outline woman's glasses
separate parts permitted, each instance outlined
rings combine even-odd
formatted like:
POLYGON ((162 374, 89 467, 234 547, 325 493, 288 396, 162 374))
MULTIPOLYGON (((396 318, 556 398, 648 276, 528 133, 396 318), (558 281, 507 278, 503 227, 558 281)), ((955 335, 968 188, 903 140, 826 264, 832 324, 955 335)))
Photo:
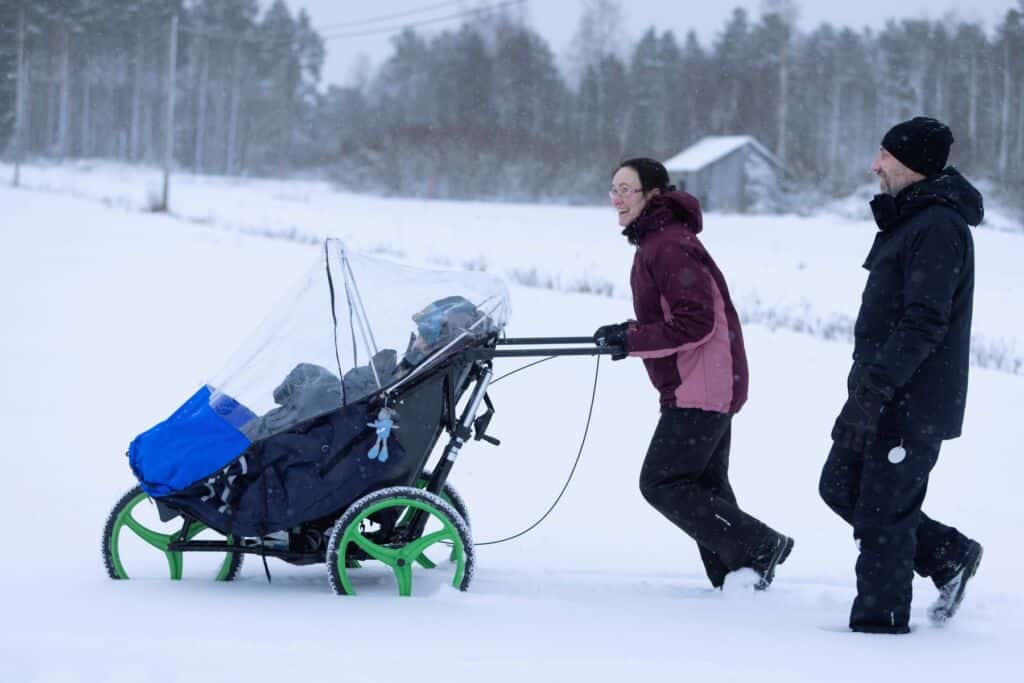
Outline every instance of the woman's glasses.
POLYGON ((617 188, 613 187, 608 190, 608 195, 611 200, 615 200, 617 198, 625 199, 629 195, 643 192, 643 190, 639 189, 624 187, 617 188))

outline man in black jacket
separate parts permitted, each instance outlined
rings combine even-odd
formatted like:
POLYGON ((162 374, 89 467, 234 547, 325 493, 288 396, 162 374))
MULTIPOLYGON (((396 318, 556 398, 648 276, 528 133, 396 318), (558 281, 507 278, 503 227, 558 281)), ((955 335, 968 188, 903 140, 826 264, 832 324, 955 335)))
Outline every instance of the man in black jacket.
POLYGON ((946 161, 953 138, 948 127, 931 118, 919 117, 896 125, 885 136, 871 170, 878 176, 882 192, 870 203, 879 229, 864 266, 869 272, 855 328, 854 362, 848 380, 849 395, 831 431, 834 442, 821 476, 820 493, 825 502, 853 527, 860 554, 856 563, 857 595, 851 611, 850 628, 863 633, 908 633, 913 573, 932 578, 941 595, 928 611, 933 622, 941 623, 954 615, 963 597, 965 586, 977 569, 983 552, 979 543, 921 513, 930 471, 935 464, 942 441, 960 436, 966 399, 974 276, 974 254, 969 225, 977 225, 983 218, 982 195, 946 161))

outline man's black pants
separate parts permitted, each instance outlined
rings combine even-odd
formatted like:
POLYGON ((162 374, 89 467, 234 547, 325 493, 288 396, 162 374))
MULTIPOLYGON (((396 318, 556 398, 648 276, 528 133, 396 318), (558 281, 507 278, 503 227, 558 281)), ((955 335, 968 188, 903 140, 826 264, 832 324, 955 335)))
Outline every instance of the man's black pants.
POLYGON ((731 415, 687 408, 664 408, 647 453, 640 476, 640 488, 645 500, 696 541, 709 579, 715 587, 721 586, 727 573, 752 564, 777 537, 769 527, 739 509, 728 479, 731 415))
POLYGON ((901 444, 900 438, 879 437, 863 453, 834 445, 822 470, 819 493, 828 506, 851 525, 860 551, 856 564, 857 594, 850 616, 850 627, 878 627, 899 629, 908 625, 914 572, 932 579, 936 586, 943 585, 951 579, 966 551, 968 539, 956 530, 931 519, 921 511, 930 472, 936 463, 941 441, 904 441, 905 457, 896 463, 890 460, 890 451, 901 444))

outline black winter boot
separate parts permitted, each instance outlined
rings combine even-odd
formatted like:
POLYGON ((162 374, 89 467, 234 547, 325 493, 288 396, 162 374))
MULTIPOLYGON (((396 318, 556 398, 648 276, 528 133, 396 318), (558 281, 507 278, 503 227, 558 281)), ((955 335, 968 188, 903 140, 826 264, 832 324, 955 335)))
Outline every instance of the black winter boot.
POLYGON ((794 540, 782 534, 776 534, 761 550, 755 557, 752 567, 760 575, 760 579, 754 586, 755 590, 766 590, 773 581, 776 567, 782 564, 788 557, 794 545, 794 540))
POLYGON ((969 541, 964 559, 955 575, 939 589, 940 593, 939 598, 928 608, 928 616, 931 622, 936 625, 944 624, 956 614, 963 600, 967 583, 976 573, 983 555, 983 547, 975 541, 969 541))

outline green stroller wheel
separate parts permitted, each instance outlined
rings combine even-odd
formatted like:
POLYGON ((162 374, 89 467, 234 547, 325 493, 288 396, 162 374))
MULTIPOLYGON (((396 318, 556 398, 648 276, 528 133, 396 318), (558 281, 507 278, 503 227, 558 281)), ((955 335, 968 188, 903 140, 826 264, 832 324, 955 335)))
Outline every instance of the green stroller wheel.
MULTIPOLYGON (((176 531, 169 532, 158 530, 160 523, 154 510, 145 510, 151 519, 140 519, 140 512, 147 506, 155 507, 151 498, 138 485, 125 494, 116 504, 108 517, 103 531, 102 550, 104 563, 108 576, 113 579, 130 579, 124 563, 122 543, 122 532, 128 529, 142 544, 135 544, 161 553, 165 558, 171 580, 182 579, 184 565, 182 552, 168 550, 168 544, 180 536, 180 520, 176 531)), ((211 572, 216 581, 230 581, 236 578, 242 565, 244 553, 226 553, 219 563, 215 557, 211 572)), ((194 520, 187 530, 186 537, 190 541, 209 527, 194 520)))
POLYGON ((452 585, 462 591, 467 590, 472 578, 474 565, 474 551, 469 527, 455 508, 439 496, 415 487, 393 487, 376 491, 355 501, 336 522, 330 536, 326 557, 331 588, 338 595, 355 595, 349 574, 351 552, 361 552, 360 557, 379 561, 391 567, 396 577, 400 595, 410 596, 412 588, 412 570, 415 563, 431 570, 438 565, 426 554, 429 549, 438 546, 449 552, 455 568, 452 585), (417 511, 427 517, 422 533, 412 537, 409 523, 417 511), (390 528, 373 529, 376 524, 370 517, 379 513, 400 520, 390 528))

